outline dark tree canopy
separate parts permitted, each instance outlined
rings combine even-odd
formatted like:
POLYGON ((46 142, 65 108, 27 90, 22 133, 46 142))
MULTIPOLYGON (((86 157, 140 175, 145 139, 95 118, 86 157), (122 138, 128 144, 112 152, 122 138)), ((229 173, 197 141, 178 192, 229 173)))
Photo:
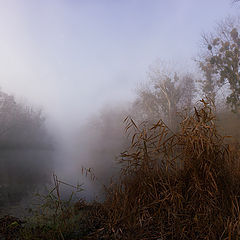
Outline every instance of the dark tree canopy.
POLYGON ((21 148, 50 149, 50 138, 46 131, 45 124, 45 119, 43 115, 41 110, 35 110, 31 107, 17 103, 14 97, 0 91, 0 149, 3 149, 5 147, 10 148, 21 148))

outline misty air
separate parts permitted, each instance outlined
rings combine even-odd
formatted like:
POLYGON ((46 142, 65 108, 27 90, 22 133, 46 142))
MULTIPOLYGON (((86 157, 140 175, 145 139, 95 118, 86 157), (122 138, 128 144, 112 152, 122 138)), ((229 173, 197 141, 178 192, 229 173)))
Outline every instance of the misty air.
POLYGON ((28 0, 0 0, 0 240, 28 240, 127 239, 131 240, 206 239, 240 239, 240 32, 240 0, 218 0, 206 1, 174 0, 166 1, 144 0, 103 1, 91 0, 34 1, 28 0))

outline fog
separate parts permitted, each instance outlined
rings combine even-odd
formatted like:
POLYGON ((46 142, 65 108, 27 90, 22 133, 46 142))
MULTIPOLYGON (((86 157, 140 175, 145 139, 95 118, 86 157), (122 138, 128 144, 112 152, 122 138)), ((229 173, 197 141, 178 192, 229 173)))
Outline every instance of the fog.
MULTIPOLYGON (((42 173, 47 175, 45 183, 49 182, 49 177, 53 171, 63 180, 72 184, 83 182, 85 190, 84 195, 89 199, 93 199, 101 188, 102 184, 107 184, 111 176, 117 176, 118 168, 114 159, 128 146, 129 140, 124 132, 123 118, 132 114, 132 104, 136 101, 139 84, 148 80, 149 65, 154 64, 158 58, 175 64, 186 72, 194 72, 196 67, 193 58, 198 53, 201 34, 212 30, 218 21, 230 15, 235 15, 239 13, 239 5, 227 0, 198 1, 186 0, 179 1, 175 0, 165 1, 146 0, 102 1, 44 0, 40 1, 22 0, 0 0, 0 86, 2 91, 15 99, 19 106, 28 106, 37 111, 41 109, 45 118, 44 126, 46 131, 51 137, 46 141, 51 150, 47 154, 31 153, 24 149, 21 154, 15 152, 1 153, 1 158, 11 162, 11 158, 22 160, 35 158, 36 168, 40 169, 42 161, 49 159, 49 163, 42 173), (93 183, 80 174, 82 167, 92 168, 97 178, 97 182, 93 183)), ((23 131, 13 133, 12 138, 20 137, 18 143, 25 139, 23 131)), ((7 165, 1 160, 1 171, 7 165)), ((26 165, 26 173, 34 170, 26 165)), ((13 169, 17 169, 17 163, 14 164, 13 169)), ((14 118, 10 113, 9 118, 14 118)), ((9 182, 18 180, 14 179, 9 182)))

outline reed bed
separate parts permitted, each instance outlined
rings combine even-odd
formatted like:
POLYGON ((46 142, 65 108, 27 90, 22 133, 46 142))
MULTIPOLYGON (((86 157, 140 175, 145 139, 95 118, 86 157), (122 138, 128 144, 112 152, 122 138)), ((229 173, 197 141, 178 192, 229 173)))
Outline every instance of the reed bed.
POLYGON ((91 217, 101 223, 98 230, 90 235, 90 239, 199 239, 240 239, 240 185, 239 148, 238 144, 230 145, 225 142, 225 137, 218 134, 215 123, 214 104, 201 100, 194 110, 192 115, 183 117, 177 133, 173 133, 162 120, 150 127, 145 123, 138 125, 130 118, 126 118, 126 131, 130 134, 132 139, 130 148, 126 152, 122 153, 119 162, 122 167, 120 180, 106 189, 106 201, 93 211, 91 217))

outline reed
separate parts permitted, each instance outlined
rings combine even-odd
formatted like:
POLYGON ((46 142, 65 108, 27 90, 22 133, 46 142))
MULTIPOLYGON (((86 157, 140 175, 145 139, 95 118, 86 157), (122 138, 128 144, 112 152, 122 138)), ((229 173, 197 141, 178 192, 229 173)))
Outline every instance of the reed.
POLYGON ((100 232, 96 232, 95 239, 238 239, 240 235, 240 185, 239 148, 225 143, 225 137, 218 134, 215 123, 214 104, 201 100, 192 115, 183 117, 178 132, 174 134, 162 120, 150 127, 145 124, 137 126, 131 117, 125 119, 127 132, 131 131, 132 140, 130 148, 121 155, 120 163, 122 167, 119 181, 107 188, 106 199, 97 214, 102 221, 100 232))

